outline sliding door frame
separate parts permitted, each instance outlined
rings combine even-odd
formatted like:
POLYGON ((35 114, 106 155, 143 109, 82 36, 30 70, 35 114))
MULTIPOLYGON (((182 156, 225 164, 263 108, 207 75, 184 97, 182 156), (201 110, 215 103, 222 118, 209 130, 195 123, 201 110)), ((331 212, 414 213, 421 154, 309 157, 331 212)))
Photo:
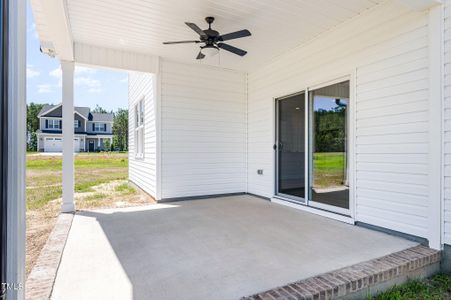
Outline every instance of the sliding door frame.
MULTIPOLYGON (((300 204, 307 205, 307 195, 306 184, 305 186, 304 198, 286 194, 284 193, 279 193, 279 144, 280 146, 279 139, 279 109, 280 101, 303 94, 307 95, 307 90, 295 93, 281 97, 275 98, 275 140, 274 148, 275 154, 275 186, 274 195, 300 204)), ((307 167, 308 165, 304 158, 304 177, 305 183, 307 183, 307 179, 305 177, 307 174, 307 167)), ((307 115, 307 108, 304 102, 304 111, 307 115)), ((306 150, 307 148, 307 140, 304 143, 306 150)), ((304 129, 306 124, 304 120, 304 129)), ((304 132, 307 133, 307 131, 304 132)))
MULTIPOLYGON (((312 121, 313 109, 313 97, 311 100, 308 94, 308 110, 309 114, 308 125, 308 142, 309 148, 308 150, 309 180, 307 188, 308 190, 307 197, 309 206, 325 210, 347 216, 351 216, 351 193, 352 187, 350 179, 349 182, 348 209, 318 202, 310 199, 312 184, 313 186, 313 125, 312 121)), ((347 121, 346 151, 346 156, 347 164, 346 168, 348 173, 348 177, 351 177, 350 160, 350 150, 352 145, 350 133, 351 117, 351 80, 350 75, 339 79, 315 86, 309 89, 310 92, 345 81, 349 81, 349 91, 350 95, 348 101, 348 106, 346 114, 347 121)))
POLYGON ((306 139, 305 146, 305 188, 306 190, 304 202, 293 201, 293 197, 278 193, 278 152, 275 148, 274 163, 274 198, 278 203, 289 202, 294 203, 299 205, 292 206, 331 218, 350 223, 354 222, 355 218, 355 186, 355 159, 355 133, 356 119, 355 115, 356 99, 355 91, 356 77, 356 68, 351 71, 345 73, 346 75, 333 77, 328 80, 317 81, 311 84, 299 88, 296 92, 273 98, 275 122, 274 123, 274 142, 278 142, 278 101, 293 96, 305 93, 305 135, 306 139), (347 154, 349 163, 348 167, 349 185, 349 209, 340 208, 315 202, 310 199, 310 181, 312 177, 311 158, 311 115, 310 111, 312 103, 309 98, 309 92, 344 81, 349 81, 350 94, 349 99, 349 106, 347 115, 348 119, 348 127, 347 154))

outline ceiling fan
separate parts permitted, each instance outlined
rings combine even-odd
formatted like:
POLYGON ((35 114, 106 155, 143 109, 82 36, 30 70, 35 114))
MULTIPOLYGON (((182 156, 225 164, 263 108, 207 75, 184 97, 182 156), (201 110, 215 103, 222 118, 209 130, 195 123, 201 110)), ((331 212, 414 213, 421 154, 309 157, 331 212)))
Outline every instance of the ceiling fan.
POLYGON ((220 35, 218 31, 211 29, 211 25, 214 21, 214 17, 206 17, 205 19, 208 24, 208 29, 204 30, 200 29, 197 25, 193 23, 185 22, 186 25, 196 32, 200 36, 200 40, 172 41, 174 42, 163 42, 163 44, 201 43, 205 45, 200 46, 201 50, 195 59, 202 59, 206 56, 212 56, 218 53, 220 48, 221 49, 228 51, 237 55, 242 56, 246 55, 247 51, 237 48, 222 42, 229 40, 250 36, 252 34, 246 29, 222 35, 220 35))

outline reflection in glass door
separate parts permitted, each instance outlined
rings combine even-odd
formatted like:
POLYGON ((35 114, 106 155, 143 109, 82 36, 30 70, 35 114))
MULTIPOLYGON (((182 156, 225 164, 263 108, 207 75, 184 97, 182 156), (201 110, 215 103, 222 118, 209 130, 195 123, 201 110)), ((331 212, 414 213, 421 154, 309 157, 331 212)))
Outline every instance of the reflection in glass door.
POLYGON ((348 125, 349 81, 346 81, 318 89, 309 92, 310 116, 310 149, 309 153, 310 161, 310 174, 309 205, 325 208, 336 208, 331 210, 339 211, 349 209, 348 155, 348 147, 347 143, 348 125))
POLYGON ((276 139, 277 167, 277 194, 290 198, 297 201, 304 202, 305 194, 305 98, 305 93, 277 100, 277 135, 276 139))

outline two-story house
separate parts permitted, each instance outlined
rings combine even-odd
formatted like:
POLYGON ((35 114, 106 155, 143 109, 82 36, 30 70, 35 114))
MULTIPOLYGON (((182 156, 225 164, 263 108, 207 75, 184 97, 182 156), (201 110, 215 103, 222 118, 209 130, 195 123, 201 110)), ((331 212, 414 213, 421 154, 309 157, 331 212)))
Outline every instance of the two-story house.
MULTIPOLYGON (((74 152, 89 152, 105 150, 105 144, 109 142, 110 146, 112 142, 112 128, 114 115, 111 113, 92 113, 89 107, 74 107, 74 152)), ((43 152, 62 152, 62 104, 56 105, 45 105, 38 115, 40 127, 37 133, 37 150, 43 152)))

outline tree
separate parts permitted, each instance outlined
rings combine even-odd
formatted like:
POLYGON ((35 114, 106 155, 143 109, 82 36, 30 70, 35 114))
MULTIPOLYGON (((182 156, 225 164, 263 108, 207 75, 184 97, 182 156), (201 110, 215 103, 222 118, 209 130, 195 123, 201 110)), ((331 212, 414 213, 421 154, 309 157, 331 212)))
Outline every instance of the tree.
POLYGON ((31 103, 27 105, 27 131, 32 132, 37 132, 35 131, 39 129, 39 120, 38 115, 44 105, 40 104, 31 103))
POLYGON ((39 120, 38 115, 44 105, 42 104, 38 104, 32 102, 32 103, 28 104, 27 107, 27 118, 26 122, 27 132, 27 150, 32 151, 36 151, 37 149, 37 139, 36 132, 39 128, 39 120))
POLYGON ((94 110, 91 112, 96 113, 107 113, 107 111, 103 108, 97 104, 96 105, 96 106, 94 110))
POLYGON ((28 137, 27 142, 27 151, 36 151, 37 149, 37 136, 36 132, 31 132, 28 137))
POLYGON ((113 149, 121 151, 128 151, 128 109, 118 109, 114 116, 113 125, 113 149))
POLYGON ((104 142, 104 151, 111 151, 111 143, 109 139, 106 139, 104 142))

